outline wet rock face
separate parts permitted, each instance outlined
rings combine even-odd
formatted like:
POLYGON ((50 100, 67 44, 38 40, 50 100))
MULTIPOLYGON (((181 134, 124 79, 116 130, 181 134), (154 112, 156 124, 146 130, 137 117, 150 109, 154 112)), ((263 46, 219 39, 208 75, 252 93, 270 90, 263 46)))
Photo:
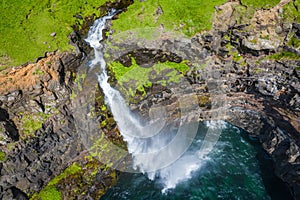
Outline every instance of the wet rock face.
MULTIPOLYGON (((246 62, 249 64, 243 66, 234 64, 231 60, 217 63, 214 56, 214 65, 200 70, 191 70, 186 77, 194 88, 192 93, 196 93, 199 99, 199 103, 200 113, 190 112, 188 122, 199 120, 206 120, 223 119, 238 127, 242 128, 254 137, 259 139, 263 147, 273 159, 275 168, 275 173, 290 187, 292 195, 297 199, 299 198, 299 169, 298 164, 300 157, 300 124, 299 119, 300 115, 299 108, 300 80, 295 71, 295 66, 300 66, 300 61, 263 61, 259 64, 253 64, 250 57, 246 62), (214 116, 213 112, 217 114, 220 110, 224 110, 223 115, 214 116), (220 73, 209 73, 209 69, 220 73), (212 103, 219 106, 211 107, 212 103), (257 71, 257 69, 262 69, 262 71, 257 71), (223 87, 223 91, 219 90, 223 87)), ((147 97, 137 104, 130 105, 133 110, 140 113, 144 118, 148 118, 149 111, 158 103, 166 105, 164 108, 171 113, 169 121, 176 120, 180 111, 176 102, 176 97, 168 90, 172 90, 172 86, 164 87, 153 86, 148 92, 147 97)), ((188 96, 190 92, 184 90, 180 92, 179 96, 188 96)))
MULTIPOLYGON (((93 16, 86 19, 83 27, 74 27, 74 31, 70 36, 70 42, 76 47, 76 53, 47 53, 33 64, 11 70, 0 76, 1 87, 0 92, 0 153, 6 157, 0 159, 0 199, 26 199, 34 193, 42 190, 55 177, 64 173, 66 169, 74 163, 80 166, 81 170, 68 179, 62 179, 54 188, 61 191, 63 199, 72 199, 76 197, 80 199, 98 199, 108 187, 115 184, 116 176, 114 171, 107 168, 88 154, 81 137, 76 130, 71 101, 74 96, 72 90, 80 87, 76 81, 77 70, 85 57, 91 50, 82 39, 89 28, 95 20, 93 16), (86 183, 78 188, 71 185, 79 182, 86 183)), ((108 8, 123 9, 133 2, 129 0, 122 0, 109 3, 99 8, 104 15, 108 8)), ((115 123, 113 118, 105 130, 111 133, 115 123)))
POLYGON ((6 110, 0 108, 0 127, 1 133, 0 137, 2 138, 1 143, 3 145, 7 144, 7 142, 19 141, 19 134, 17 129, 13 121, 10 120, 9 115, 6 110))
POLYGON ((12 187, 2 192, 4 193, 4 194, 2 198, 5 199, 12 199, 23 200, 27 200, 28 198, 26 194, 17 188, 16 187, 12 187))
POLYGON ((165 52, 159 49, 152 50, 150 49, 137 49, 139 50, 134 50, 124 55, 123 55, 116 60, 116 62, 120 62, 124 66, 128 67, 132 65, 132 60, 131 62, 132 57, 135 58, 136 64, 137 64, 143 67, 147 67, 153 66, 154 63, 163 62, 169 61, 172 62, 180 63, 182 60, 182 58, 173 53, 165 52))
MULTIPOLYGON (((80 166, 80 170, 75 174, 71 174, 73 179, 63 179, 59 180, 55 188, 61 192, 62 198, 67 199, 78 197, 81 199, 92 197, 92 199, 98 199, 111 185, 115 184, 116 176, 114 171, 109 169, 98 161, 95 163, 94 158, 89 155, 86 148, 83 144, 83 137, 77 133, 74 117, 72 99, 75 98, 72 90, 80 89, 80 84, 76 78, 77 69, 83 61, 82 54, 64 54, 49 53, 45 58, 41 58, 37 63, 29 65, 11 72, 7 74, 12 81, 17 83, 11 87, 1 88, 0 95, 0 154, 5 154, 5 158, 1 158, 0 165, 0 199, 27 199, 35 193, 41 191, 54 178, 65 172, 66 169, 74 163, 80 166), (71 184, 82 182, 86 184, 77 188, 71 184), (27 74, 31 75, 33 79, 28 79, 27 74), (24 84, 17 84, 21 82, 24 84)), ((106 132, 112 131, 114 122, 112 119, 112 122, 107 124, 106 132)), ((0 77, 1 81, 6 77, 0 77)), ((121 139, 119 135, 117 139, 121 139)))
MULTIPOLYGON (((6 155, 6 161, 1 164, 0 172, 1 176, 0 181, 1 199, 27 199, 27 194, 33 191, 39 191, 54 175, 58 173, 68 164, 65 162, 77 156, 78 151, 82 150, 78 141, 68 106, 66 105, 71 91, 68 85, 70 77, 66 71, 69 70, 63 64, 62 60, 57 58, 55 54, 49 54, 46 58, 42 59, 37 63, 15 71, 11 78, 15 78, 23 82, 26 87, 16 85, 17 89, 12 91, 8 88, 1 93, 0 123, 1 131, 1 152, 4 151, 6 155), (39 68, 39 76, 36 83, 26 79, 26 75, 23 71, 34 71, 39 68), (75 152, 73 147, 77 147, 75 152)), ((68 55, 68 59, 72 60, 73 55, 68 55)))
MULTIPOLYGON (((147 68, 155 63, 169 61, 177 63, 186 60, 190 61, 190 69, 184 77, 190 87, 173 85, 169 87, 155 84, 148 90, 145 98, 130 105, 133 110, 140 113, 145 119, 149 118, 148 112, 156 103, 163 103, 171 113, 168 120, 172 121, 178 119, 179 111, 176 96, 172 95, 171 89, 177 90, 177 96, 186 97, 184 103, 188 103, 192 92, 198 99, 200 112, 192 112, 184 119, 188 122, 206 120, 223 119, 243 129, 259 139, 264 148, 273 159, 276 173, 290 188, 295 199, 300 199, 299 159, 300 131, 300 85, 299 60, 275 60, 265 57, 275 51, 285 50, 298 54, 297 49, 287 44, 283 39, 289 33, 299 40, 299 24, 294 23, 291 31, 283 26, 278 27, 268 26, 257 22, 265 16, 277 20, 277 15, 263 11, 254 17, 255 28, 252 32, 247 25, 238 25, 230 18, 234 15, 232 7, 238 2, 231 2, 220 9, 229 11, 218 17, 226 20, 221 23, 215 22, 213 31, 188 39, 166 34, 151 41, 133 37, 128 39, 109 37, 106 46, 109 61, 118 61, 125 66, 130 66, 132 56, 141 67, 147 68), (269 29, 276 40, 265 38, 263 34, 269 29), (220 111, 223 115, 214 115, 220 111)), ((89 182, 89 186, 83 186, 88 192, 82 199, 90 197, 97 199, 97 188, 108 188, 114 181, 110 173, 103 169, 95 173, 85 155, 86 150, 76 130, 74 118, 73 106, 70 102, 72 98, 72 90, 77 87, 75 75, 79 66, 90 50, 80 38, 80 33, 74 33, 70 37, 77 50, 76 54, 50 54, 38 60, 36 65, 31 65, 8 73, 6 78, 0 76, 1 82, 6 82, 7 88, 0 87, 0 148, 6 155, 5 161, 0 164, 0 199, 28 199, 26 195, 44 188, 51 179, 61 173, 74 162, 78 162, 86 171, 73 175, 70 179, 59 183, 58 187, 67 199, 78 195, 71 185, 80 180, 89 182), (92 181, 84 178, 91 172, 96 174, 92 181), (15 78, 14 84, 10 84, 10 78, 15 78)), ((96 94, 96 116, 101 125, 106 135, 118 144, 125 146, 110 112, 102 108, 104 101, 102 91, 98 88, 96 94)), ((130 1, 120 1, 127 5, 130 1)), ((90 124, 82 124, 83 128, 90 124)), ((76 106, 80 106, 80 100, 76 106)))
MULTIPOLYGON (((257 12, 249 24, 240 25, 229 19, 216 24, 213 31, 190 39, 179 38, 163 35, 150 41, 140 39, 116 40, 113 36, 107 39, 111 42, 107 47, 107 51, 110 56, 109 61, 119 61, 126 66, 131 64, 124 59, 128 54, 132 56, 133 49, 142 49, 146 52, 163 50, 191 62, 191 68, 185 77, 193 87, 193 93, 197 94, 199 101, 200 113, 191 112, 187 121, 220 119, 220 115, 214 117, 213 113, 224 109, 224 114, 221 118, 245 130, 259 139, 263 147, 273 159, 276 173, 290 188, 295 199, 300 199, 299 167, 298 167, 300 147, 300 110, 299 100, 300 92, 299 59, 281 56, 274 58, 268 55, 276 55, 276 52, 288 51, 294 55, 298 54, 297 49, 289 44, 285 37, 291 33, 293 38, 298 38, 298 25, 291 25, 292 29, 288 29, 282 24, 277 8, 273 10, 257 12), (211 101, 218 97, 222 100, 211 101), (277 23, 268 23, 272 21, 277 23)), ((130 106, 133 110, 140 113, 144 118, 149 118, 148 113, 152 106, 159 102, 167 102, 168 109, 174 111, 170 117, 170 121, 178 117, 177 104, 170 100, 173 96, 164 88, 154 87, 149 89, 145 98, 139 102, 130 106)), ((154 57, 146 53, 142 55, 133 55, 136 60, 141 59, 145 63, 153 63, 154 57)), ((228 12, 222 13, 232 19, 234 9, 223 9, 228 12)), ((182 91, 181 96, 187 96, 190 92, 182 91)), ((231 2, 230 8, 237 2, 231 2)))

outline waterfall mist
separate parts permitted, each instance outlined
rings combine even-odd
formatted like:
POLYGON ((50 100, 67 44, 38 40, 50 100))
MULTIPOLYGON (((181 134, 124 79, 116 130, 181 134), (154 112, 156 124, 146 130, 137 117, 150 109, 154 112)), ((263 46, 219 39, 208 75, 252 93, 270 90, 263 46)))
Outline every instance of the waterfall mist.
MULTIPOLYGON (((193 141, 198 128, 198 124, 181 124, 177 127, 173 127, 166 123, 166 113, 163 106, 156 112, 150 114, 151 118, 147 124, 142 123, 138 116, 132 113, 119 91, 113 88, 108 81, 109 77, 106 71, 106 63, 103 57, 103 48, 100 42, 103 39, 102 32, 104 30, 106 21, 113 18, 117 11, 112 10, 109 14, 95 21, 94 25, 90 28, 86 42, 94 49, 95 57, 90 63, 89 68, 100 67, 101 71, 98 77, 98 82, 105 96, 105 102, 109 107, 113 115, 119 129, 124 139, 127 143, 128 149, 133 158, 133 164, 132 168, 142 173, 147 174, 148 178, 160 182, 163 186, 162 192, 166 192, 168 189, 175 188, 177 184, 191 177, 193 172, 199 169, 207 159, 206 155, 213 146, 213 141, 205 150, 197 148, 189 148, 193 141)), ((178 96, 179 105, 181 96, 178 96)), ((183 109, 182 112, 188 112, 183 109)))

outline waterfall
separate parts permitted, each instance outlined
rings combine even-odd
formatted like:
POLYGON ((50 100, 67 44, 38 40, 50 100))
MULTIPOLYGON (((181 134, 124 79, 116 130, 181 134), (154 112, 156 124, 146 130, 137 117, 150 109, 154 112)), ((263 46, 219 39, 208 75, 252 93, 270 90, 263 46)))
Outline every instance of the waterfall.
POLYGON ((176 185, 184 180, 188 179, 192 176, 192 172, 200 168, 207 158, 199 153, 199 149, 188 150, 192 142, 197 131, 198 125, 192 124, 186 124, 176 128, 168 127, 165 122, 166 114, 163 109, 150 115, 151 119, 146 125, 141 123, 139 118, 131 112, 120 92, 113 88, 108 81, 109 77, 106 71, 106 63, 103 56, 103 47, 100 42, 103 39, 102 34, 106 21, 113 18, 117 11, 112 10, 108 15, 96 20, 90 29, 86 41, 94 50, 95 54, 95 58, 90 63, 89 68, 100 67, 101 71, 98 77, 98 82, 104 93, 106 103, 110 108, 119 129, 124 139, 127 143, 129 152, 133 158, 133 164, 132 168, 146 174, 150 180, 158 180, 163 186, 162 192, 166 192, 168 189, 175 188, 176 185))

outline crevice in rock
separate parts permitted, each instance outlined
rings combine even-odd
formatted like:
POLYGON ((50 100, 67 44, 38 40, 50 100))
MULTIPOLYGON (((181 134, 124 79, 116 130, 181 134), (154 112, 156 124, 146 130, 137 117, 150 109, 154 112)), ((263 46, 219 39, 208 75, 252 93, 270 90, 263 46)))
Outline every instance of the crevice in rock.
POLYGON ((132 65, 131 58, 134 58, 137 64, 142 67, 150 67, 159 62, 163 63, 168 61, 178 63, 182 62, 182 58, 174 53, 170 52, 165 52, 159 49, 136 49, 138 50, 131 51, 124 55, 123 55, 116 60, 115 61, 120 63, 125 66, 128 67, 132 65))
POLYGON ((4 123, 3 124, 4 130, 2 130, 2 134, 4 134, 9 137, 12 141, 19 141, 19 133, 17 128, 14 122, 9 118, 9 114, 8 113, 5 109, 1 108, 0 109, 0 122, 4 123))
POLYGON ((10 190, 12 191, 13 199, 18 200, 27 200, 29 199, 26 194, 19 189, 20 188, 15 187, 11 187, 10 190))

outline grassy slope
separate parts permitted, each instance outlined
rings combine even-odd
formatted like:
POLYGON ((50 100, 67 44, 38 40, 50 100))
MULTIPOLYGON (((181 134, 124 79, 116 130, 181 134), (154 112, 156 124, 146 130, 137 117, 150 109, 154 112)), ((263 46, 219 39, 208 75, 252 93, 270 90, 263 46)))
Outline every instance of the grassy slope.
POLYGON ((281 1, 279 0, 241 0, 242 5, 244 5, 248 7, 251 7, 255 9, 259 9, 263 8, 264 9, 268 9, 273 7, 279 3, 281 1))
POLYGON ((74 17, 75 14, 79 14, 83 16, 88 16, 94 13, 101 14, 96 9, 108 0, 46 0, 42 1, 30 0, 2 0, 0 10, 1 14, 0 27, 0 67, 4 65, 19 65, 29 61, 34 61, 38 56, 43 56, 46 51, 60 50, 63 51, 73 49, 68 43, 68 36, 72 30, 71 26, 75 24, 81 24, 82 20, 74 17), (50 34, 56 31, 56 36, 51 38, 50 34))
MULTIPOLYGON (((145 32, 151 30, 149 28, 163 26, 167 31, 178 31, 183 33, 187 36, 192 36, 201 31, 211 29, 213 17, 215 11, 215 7, 228 1, 226 0, 188 0, 190 1, 182 0, 147 0, 145 1, 136 1, 133 5, 129 6, 128 10, 120 15, 118 20, 114 21, 112 28, 118 33, 125 31, 136 31, 140 33, 148 28, 145 32)), ((242 0, 242 4, 253 10, 253 15, 254 10, 263 8, 266 9, 270 8, 278 4, 281 0, 242 0)), ((147 37, 146 33, 141 34, 147 37)))
MULTIPOLYGON (((88 16, 94 13, 97 13, 96 8, 108 0, 47 0, 38 2, 34 0, 2 0, 0 10, 2 19, 0 21, 0 68, 12 65, 19 65, 29 61, 34 61, 38 56, 43 56, 46 51, 60 50, 63 51, 73 49, 68 43, 68 36, 72 30, 71 25, 77 24, 81 24, 82 20, 73 16, 76 14, 83 16, 88 16), (56 32, 55 38, 49 35, 54 32, 56 32)), ((192 0, 188 1, 182 0, 149 0, 141 2, 136 0, 134 4, 129 7, 127 12, 121 14, 120 19, 113 22, 113 27, 117 32, 148 27, 157 27, 162 24, 166 30, 175 30, 183 33, 189 37, 200 31, 210 29, 215 6, 220 5, 228 0, 214 0, 210 1, 202 0, 192 0), (163 14, 157 14, 160 13, 158 8, 161 8, 163 14)), ((243 5, 267 8, 278 3, 279 0, 258 1, 248 0, 242 0, 243 5)))
MULTIPOLYGON (((187 2, 184 0, 147 0, 145 1, 135 1, 135 3, 128 7, 128 10, 120 15, 118 20, 113 21, 112 28, 116 34, 128 31, 133 32, 138 32, 137 36, 141 36, 147 38, 152 36, 151 30, 153 31, 162 24, 165 30, 170 31, 176 31, 184 34, 189 37, 194 35, 202 31, 211 29, 213 17, 215 11, 214 7, 226 2, 226 0, 215 0, 211 1, 201 0, 191 0, 187 2)), ((242 19, 238 22, 243 23, 252 18, 255 11, 259 9, 268 9, 278 4, 281 0, 241 0, 242 5, 236 6, 235 13, 236 17, 242 19)), ((149 69, 139 68, 134 65, 124 71, 125 68, 119 63, 112 63, 110 66, 120 84, 121 84, 124 78, 123 74, 126 70, 130 70, 134 71, 133 74, 141 74, 142 73, 147 74, 149 69), (122 76, 123 79, 119 78, 122 76)), ((141 79, 149 80, 148 78, 143 76, 136 76, 131 79, 136 80, 139 84, 141 79)), ((238 53, 234 53, 233 58, 237 61, 241 59, 238 53)))
POLYGON ((188 36, 192 36, 197 33, 203 30, 207 30, 211 28, 212 24, 213 16, 215 10, 214 6, 227 2, 227 0, 188 0, 190 1, 182 0, 149 0, 145 1, 136 1, 133 5, 129 6, 128 10, 120 15, 118 20, 114 21, 112 29, 113 29, 118 33, 123 31, 147 28, 152 27, 157 27, 162 24, 166 30, 178 31, 183 33, 188 36))
POLYGON ((287 4, 284 8, 284 16, 285 20, 289 22, 293 22, 300 23, 300 12, 296 9, 298 8, 299 10, 300 6, 300 0, 295 0, 287 4))

